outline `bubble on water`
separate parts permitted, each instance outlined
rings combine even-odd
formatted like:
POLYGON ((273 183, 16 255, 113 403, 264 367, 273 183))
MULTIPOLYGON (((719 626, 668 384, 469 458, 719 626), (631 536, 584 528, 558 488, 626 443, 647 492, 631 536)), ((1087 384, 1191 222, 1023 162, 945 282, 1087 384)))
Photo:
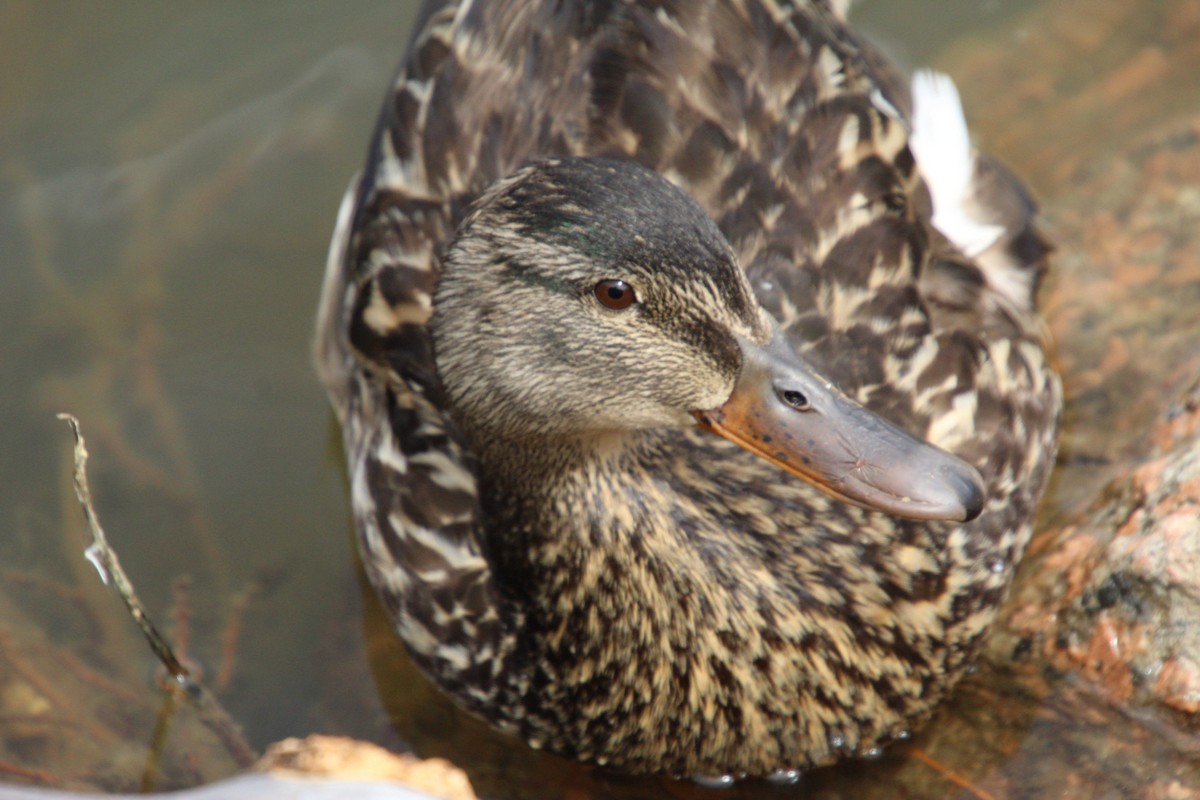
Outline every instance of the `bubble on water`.
POLYGON ((691 778, 692 782, 699 786, 708 789, 727 789, 731 788, 735 785, 736 781, 735 777, 731 774, 724 774, 717 776, 712 776, 696 775, 691 778))
POLYGON ((798 769, 778 769, 766 776, 766 780, 773 785, 782 786, 788 786, 797 784, 801 780, 802 774, 798 769))

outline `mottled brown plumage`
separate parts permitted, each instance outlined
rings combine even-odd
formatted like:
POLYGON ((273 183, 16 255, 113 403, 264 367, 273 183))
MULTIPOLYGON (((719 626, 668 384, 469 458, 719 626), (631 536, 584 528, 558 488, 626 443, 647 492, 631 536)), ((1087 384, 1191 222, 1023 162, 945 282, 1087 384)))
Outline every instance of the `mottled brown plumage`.
POLYGON ((1033 297, 1047 250, 1032 227, 1033 206, 1012 176, 988 160, 974 163, 975 220, 996 230, 979 252, 965 252, 931 225, 932 202, 909 142, 908 90, 847 27, 839 3, 780 0, 525 2, 432 3, 384 108, 366 170, 352 187, 339 219, 319 313, 318 365, 344 428, 362 560, 417 664, 464 706, 537 747, 634 772, 766 774, 864 753, 919 724, 962 674, 1009 584, 1053 457, 1061 392, 1043 356, 1033 297), (833 500, 759 456, 688 424, 725 400, 748 368, 748 347, 768 346, 777 322, 790 348, 859 404, 974 464, 987 486, 981 515, 967 523, 904 520, 833 500), (632 313, 601 308, 587 289, 603 278, 626 280, 639 294, 632 313))

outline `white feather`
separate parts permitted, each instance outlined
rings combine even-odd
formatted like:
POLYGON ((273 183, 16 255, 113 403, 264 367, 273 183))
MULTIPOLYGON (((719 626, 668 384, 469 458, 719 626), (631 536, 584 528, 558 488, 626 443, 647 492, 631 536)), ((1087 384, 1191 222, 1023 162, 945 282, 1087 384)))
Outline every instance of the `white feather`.
POLYGON ((969 257, 977 256, 992 245, 1004 232, 1003 228, 980 219, 974 199, 973 179, 975 172, 975 157, 959 95, 953 82, 947 75, 927 70, 920 70, 912 78, 913 118, 909 144, 933 200, 933 225, 969 257))

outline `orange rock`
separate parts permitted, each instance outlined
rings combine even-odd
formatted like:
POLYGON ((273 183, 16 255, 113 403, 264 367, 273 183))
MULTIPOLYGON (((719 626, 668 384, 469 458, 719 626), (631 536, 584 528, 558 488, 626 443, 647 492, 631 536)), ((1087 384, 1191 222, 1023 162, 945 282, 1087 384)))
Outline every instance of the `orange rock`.
POLYGON ((1178 660, 1173 659, 1165 662, 1154 684, 1154 690, 1165 698, 1164 702, 1171 707, 1189 714, 1200 714, 1200 670, 1197 664, 1185 664, 1178 660))

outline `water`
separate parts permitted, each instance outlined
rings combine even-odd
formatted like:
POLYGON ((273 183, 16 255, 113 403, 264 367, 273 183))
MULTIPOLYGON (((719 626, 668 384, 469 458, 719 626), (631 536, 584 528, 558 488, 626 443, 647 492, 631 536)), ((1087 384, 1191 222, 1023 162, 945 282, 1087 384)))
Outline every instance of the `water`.
POLYGON ((725 774, 717 776, 693 776, 691 780, 698 786, 707 789, 712 789, 716 790, 729 789, 735 786, 737 782, 737 778, 734 775, 725 774))
MULTIPOLYGON (((406 663, 386 618, 357 578, 336 429, 309 366, 308 347, 325 250, 341 192, 360 164, 379 102, 406 40, 412 2, 296 3, 80 5, 69 13, 45 3, 8 1, 0 11, 0 183, 0 740, 0 780, 7 764, 106 789, 181 786, 226 775, 235 768, 185 710, 172 716, 156 763, 149 754, 162 708, 148 651, 90 565, 70 484, 69 430, 53 416, 62 410, 78 415, 90 444, 93 491, 105 530, 160 626, 186 639, 186 649, 256 745, 307 732, 344 733, 459 761, 489 796, 615 796, 884 796, 899 780, 912 797, 945 797, 957 784, 893 748, 868 763, 721 791, 623 778, 534 754, 457 712, 406 663)), ((954 769, 979 779, 1024 762, 1048 769, 1036 741, 1092 735, 1094 704, 1065 693, 1039 714, 1040 699, 985 668, 913 744, 936 753, 941 741, 958 738, 954 769)), ((944 60, 968 66, 975 47, 996 49, 1030 34, 1022 15, 1061 3, 862 0, 854 16, 909 67, 944 60)), ((1062 516, 1097 494, 1114 452, 1127 454, 1138 433, 1125 427, 1079 466, 1049 503, 1062 516)), ((1050 163, 1046 144, 1019 125, 986 125, 979 136, 1019 167, 1050 163)), ((1075 431, 1102 430, 1105 413, 1126 402, 1083 379, 1075 431)), ((1070 191, 1069 173, 1025 167, 1061 227, 1071 220, 1052 205, 1070 191)), ((1069 317, 1055 328, 1068 366, 1087 365, 1090 343, 1072 345, 1069 317)), ((964 92, 969 117, 985 122, 1010 99, 964 92)), ((1096 126, 1086 145, 1094 149, 1129 132, 1117 122, 1096 126)), ((1154 46, 1157 31, 1130 27, 1125 51, 1154 46)), ((1167 397, 1165 378, 1146 390, 1167 397)))
MULTIPOLYGON (((1 623, 28 651, 33 669, 51 661, 34 631, 144 698, 132 720, 103 727, 118 740, 149 745, 157 709, 149 653, 87 562, 69 485, 69 430, 54 414, 65 410, 79 416, 90 447, 93 490, 104 528, 161 627, 176 629, 177 608, 188 611, 188 650, 212 680, 221 670, 225 650, 235 653, 222 694, 258 746, 288 735, 332 727, 320 707, 330 702, 328 661, 341 656, 341 628, 358 629, 358 593, 341 468, 325 399, 310 369, 308 343, 331 222, 348 179, 361 164, 374 116, 415 10, 410 3, 356 3, 352 16, 336 3, 203 4, 199 7, 122 4, 65 11, 50 4, 7 2, 0 13, 0 148, 4 155, 0 182, 0 591, 11 603, 1 623), (83 601, 60 599, 61 591, 83 591, 83 601), (240 620, 235 647, 222 640, 240 620), (171 587, 182 576, 191 578, 185 592, 171 587)), ((95 770, 97 764, 55 764, 52 742, 34 738, 0 749, 0 760, 41 763, 60 773, 95 770)), ((379 727, 365 720, 339 728, 365 736, 379 727)), ((58 686, 65 702, 75 698, 68 680, 58 686)), ((0 658, 0 681, 16 667, 0 658)))

